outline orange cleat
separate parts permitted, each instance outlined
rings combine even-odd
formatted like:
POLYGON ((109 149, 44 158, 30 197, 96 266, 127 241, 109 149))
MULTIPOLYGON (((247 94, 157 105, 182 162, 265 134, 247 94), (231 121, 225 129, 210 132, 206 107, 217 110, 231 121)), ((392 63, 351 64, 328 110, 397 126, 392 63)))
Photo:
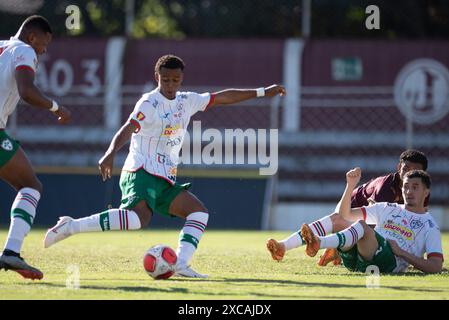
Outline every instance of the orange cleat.
POLYGON ((341 259, 337 249, 333 248, 329 248, 325 250, 325 252, 321 256, 319 262, 318 261, 318 266, 325 266, 331 262, 333 262, 334 265, 341 265, 341 259))
POLYGON ((320 242, 319 238, 315 235, 311 229, 307 224, 303 224, 301 228, 301 234, 303 238, 306 243, 306 254, 311 257, 313 257, 316 255, 320 248, 320 242))
POLYGON ((278 262, 282 260, 285 254, 285 248, 284 244, 280 243, 274 239, 268 239, 266 243, 266 246, 271 255, 273 260, 278 261, 278 262))

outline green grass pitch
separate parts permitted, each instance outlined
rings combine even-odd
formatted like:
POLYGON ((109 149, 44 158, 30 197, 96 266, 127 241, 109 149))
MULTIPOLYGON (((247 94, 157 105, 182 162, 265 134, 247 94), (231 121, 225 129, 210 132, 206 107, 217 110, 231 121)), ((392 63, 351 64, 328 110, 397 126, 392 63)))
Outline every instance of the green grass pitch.
MULTIPOLYGON (((447 270, 437 275, 424 275, 415 269, 404 275, 381 275, 379 289, 367 289, 365 274, 348 272, 344 267, 329 267, 321 268, 316 266, 317 258, 306 258, 303 247, 289 252, 282 263, 273 262, 265 248, 265 241, 268 237, 283 238, 290 232, 244 231, 224 231, 208 230, 205 234, 193 262, 193 267, 200 272, 210 274, 210 279, 193 279, 177 278, 155 281, 146 274, 142 266, 142 258, 145 251, 154 244, 163 243, 176 248, 178 230, 148 230, 147 231, 95 233, 74 236, 48 249, 42 248, 43 230, 33 230, 27 238, 22 253, 25 258, 44 272, 44 280, 32 282, 11 271, 0 273, 0 299, 168 299, 172 300, 233 299, 267 300, 276 299, 449 299, 449 274, 447 270), (79 267, 80 279, 80 289, 66 288, 66 282, 71 265, 79 267)), ((446 260, 449 256, 449 232, 443 235, 443 246, 446 260)), ((1 230, 0 239, 6 239, 7 230, 1 230)), ((445 261, 444 268, 448 270, 449 262, 445 261)))

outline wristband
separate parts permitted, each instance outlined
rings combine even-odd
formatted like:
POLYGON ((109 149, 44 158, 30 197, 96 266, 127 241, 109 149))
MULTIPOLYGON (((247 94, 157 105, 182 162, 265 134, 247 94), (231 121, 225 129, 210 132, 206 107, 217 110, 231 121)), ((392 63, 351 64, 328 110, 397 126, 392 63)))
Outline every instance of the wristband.
POLYGON ((265 95, 265 88, 261 87, 259 88, 257 88, 256 91, 257 97, 264 97, 265 95))
POLYGON ((49 110, 49 111, 54 112, 58 111, 59 110, 59 106, 56 101, 53 100, 52 102, 52 106, 49 110))

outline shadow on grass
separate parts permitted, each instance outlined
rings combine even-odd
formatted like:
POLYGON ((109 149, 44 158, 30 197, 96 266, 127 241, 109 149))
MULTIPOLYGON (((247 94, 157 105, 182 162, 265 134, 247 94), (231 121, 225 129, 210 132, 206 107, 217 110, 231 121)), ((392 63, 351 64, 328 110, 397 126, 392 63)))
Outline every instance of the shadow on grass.
MULTIPOLYGON (((307 287, 339 288, 361 289, 365 289, 367 288, 365 284, 352 284, 330 283, 305 282, 288 280, 280 280, 258 279, 248 279, 236 278, 234 279, 214 279, 202 280, 209 282, 219 282, 234 283, 239 284, 247 282, 248 283, 254 283, 280 285, 287 285, 307 287)), ((448 292, 449 290, 436 289, 428 288, 421 288, 406 286, 398 286, 384 285, 380 284, 380 289, 390 289, 404 291, 431 292, 448 292)), ((190 280, 180 280, 183 281, 192 281, 190 280)))
MULTIPOLYGON (((184 288, 169 288, 165 289, 161 288, 143 287, 139 286, 126 286, 110 287, 91 285, 82 285, 81 283, 79 290, 85 289, 90 290, 97 290, 114 291, 137 292, 146 292, 150 293, 153 292, 176 293, 188 293, 188 289, 184 288)), ((66 285, 60 284, 48 283, 40 283, 40 285, 57 288, 63 289, 67 288, 66 285)), ((67 290, 73 290, 72 288, 67 290)))

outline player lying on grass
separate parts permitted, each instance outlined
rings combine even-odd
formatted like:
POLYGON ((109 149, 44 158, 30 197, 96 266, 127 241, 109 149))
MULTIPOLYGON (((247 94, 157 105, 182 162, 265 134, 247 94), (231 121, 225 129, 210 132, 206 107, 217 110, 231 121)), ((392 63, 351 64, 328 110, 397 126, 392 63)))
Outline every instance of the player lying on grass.
POLYGON ((13 113, 20 99, 35 107, 52 112, 61 124, 68 122, 70 118, 70 113, 66 108, 58 106, 56 102, 46 98, 34 84, 35 75, 39 56, 45 53, 52 38, 51 28, 47 20, 40 16, 30 16, 23 22, 17 34, 9 40, 0 41, 0 178, 9 184, 18 192, 11 208, 11 222, 7 239, 4 249, 0 257, 0 269, 12 270, 20 274, 25 278, 33 279, 43 279, 43 272, 29 265, 20 255, 24 239, 30 230, 36 215, 36 211, 43 189, 42 184, 36 176, 31 164, 19 143, 8 135, 5 130, 9 115, 13 113))
MULTIPOLYGON (((428 162, 426 155, 422 152, 417 150, 409 149, 401 153, 397 167, 397 171, 393 173, 375 178, 358 187, 352 192, 351 201, 351 207, 356 208, 380 202, 386 202, 403 204, 404 202, 402 195, 402 183, 404 176, 408 171, 415 170, 427 170, 428 162)), ((336 248, 326 249, 321 256, 318 263, 319 266, 324 266, 333 261, 334 266, 341 264, 341 259, 336 248)), ((311 224, 312 229, 316 235, 327 235, 320 232, 320 226, 311 224)), ((284 246, 284 250, 293 248, 284 245, 282 240, 279 246, 284 246)), ((430 197, 426 197, 425 206, 427 207, 430 197)), ((288 239, 284 239, 285 243, 288 244, 288 239)), ((297 237, 296 233, 291 236, 297 237)), ((320 223, 326 223, 325 220, 320 223)))
POLYGON ((176 177, 179 154, 190 118, 198 111, 203 111, 215 105, 227 105, 262 96, 272 97, 285 94, 285 89, 279 85, 256 89, 229 89, 218 92, 200 94, 192 92, 178 92, 183 79, 184 62, 178 57, 171 55, 165 55, 158 60, 155 67, 155 77, 158 87, 151 92, 144 94, 138 102, 128 120, 116 134, 104 156, 99 162, 101 174, 104 180, 111 177, 114 155, 131 139, 129 153, 122 170, 120 185, 122 196, 120 209, 110 209, 89 217, 75 220, 69 217, 61 217, 57 225, 47 232, 43 246, 48 247, 76 233, 95 231, 120 230, 132 230, 139 229, 149 224, 152 214, 156 211, 163 215, 180 217, 186 220, 183 228, 180 234, 177 251, 178 260, 175 275, 190 277, 208 277, 194 271, 189 264, 207 225, 209 217, 208 211, 200 200, 187 190, 191 187, 189 183, 181 185, 176 183, 176 177))
MULTIPOLYGON (((442 271, 443 259, 440 231, 434 219, 426 210, 424 203, 430 192, 431 177, 423 170, 413 170, 405 174, 402 189, 405 205, 384 202, 358 208, 351 209, 351 194, 360 180, 361 174, 360 168, 354 168, 346 174, 347 186, 338 205, 338 214, 330 216, 325 232, 334 234, 323 236, 316 236, 309 225, 303 224, 297 235, 297 241, 306 245, 306 254, 313 258, 321 248, 334 248, 338 249, 345 267, 352 271, 364 272, 369 265, 376 265, 381 273, 403 272, 411 265, 426 273, 436 273, 442 271), (375 230, 367 224, 376 224, 375 230), (427 259, 422 257, 427 253, 427 259)), ((276 248, 267 247, 272 254, 276 254, 276 248)), ((322 223, 319 227, 324 227, 322 223)))

